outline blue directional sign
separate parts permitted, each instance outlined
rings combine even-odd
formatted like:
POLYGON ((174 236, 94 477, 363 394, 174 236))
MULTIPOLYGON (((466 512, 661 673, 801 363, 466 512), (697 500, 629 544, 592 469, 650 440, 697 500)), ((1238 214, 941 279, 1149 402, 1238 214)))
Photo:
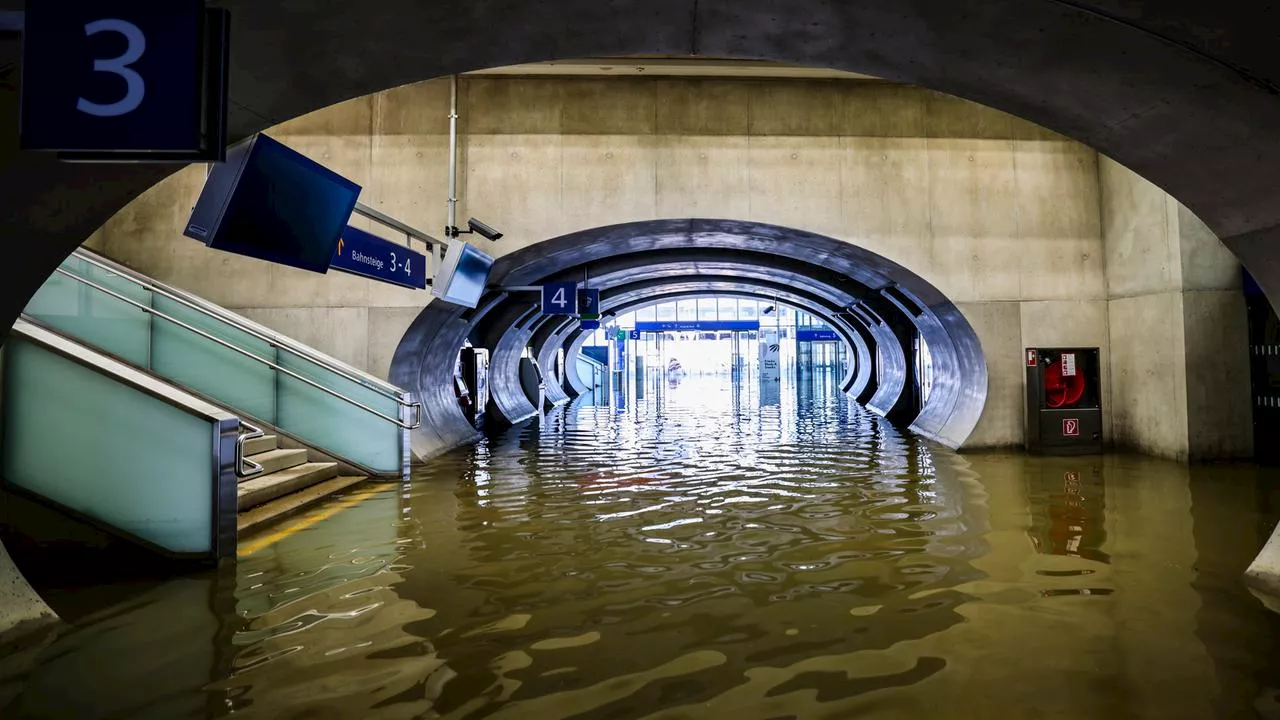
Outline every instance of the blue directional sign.
POLYGON ((830 329, 798 329, 796 333, 796 339, 800 342, 811 342, 834 341, 839 340, 839 337, 835 331, 830 329))
POLYGON ((751 331, 760 329, 759 322, 754 320, 703 320, 690 320, 686 321, 636 321, 637 331, 648 332, 701 331, 751 331))
POLYGON ((580 320, 580 328, 587 331, 600 329, 601 324, 599 320, 580 320))
POLYGON ((349 225, 339 241, 329 268, 412 289, 425 289, 427 259, 423 254, 349 225))
POLYGON ((641 330, 630 330, 629 336, 631 340, 641 340, 641 330))
POLYGON ((578 291, 578 314, 584 319, 598 319, 600 310, 600 289, 584 289, 578 291))
POLYGON ((224 58, 226 11, 206 11, 204 0, 60 0, 56 2, 28 2, 24 16, 20 137, 23 149, 93 154, 108 153, 114 159, 190 159, 216 153, 219 160, 224 147, 225 83, 221 62, 224 58))
POLYGON ((549 283, 542 286, 542 313, 548 315, 574 315, 578 313, 577 302, 577 287, 575 282, 562 282, 558 283, 549 283))

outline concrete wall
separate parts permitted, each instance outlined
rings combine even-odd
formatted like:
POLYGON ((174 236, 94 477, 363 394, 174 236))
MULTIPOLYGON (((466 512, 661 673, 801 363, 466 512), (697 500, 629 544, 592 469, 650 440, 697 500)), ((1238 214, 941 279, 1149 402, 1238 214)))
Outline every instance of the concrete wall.
POLYGON ((1248 457, 1253 452, 1246 319, 1239 263, 1198 218, 1170 196, 1113 161, 1103 158, 1099 167, 1106 258, 1107 310, 1112 358, 1111 373, 1114 438, 1118 444, 1177 459, 1218 459, 1248 457))
MULTIPOLYGON (((719 217, 786 225, 844 239, 901 263, 935 285, 961 307, 982 340, 990 368, 988 406, 967 447, 1021 444, 1024 429, 1022 348, 1035 345, 1093 344, 1101 348, 1107 412, 1103 431, 1135 447, 1177 456, 1178 436, 1222 452, 1220 432, 1187 433, 1163 400, 1131 380, 1140 374, 1128 325, 1107 330, 1114 321, 1164 312, 1140 331, 1170 334, 1141 348, 1163 347, 1194 381, 1178 383, 1205 423, 1229 421, 1236 410, 1195 389, 1229 371, 1218 357, 1186 354, 1187 318, 1214 318, 1227 310, 1231 257, 1191 215, 1179 223, 1175 204, 1156 189, 1124 187, 1091 149, 1005 114, 931 91, 876 82, 689 79, 494 78, 461 79, 460 219, 474 215, 507 233, 499 243, 483 243, 495 256, 575 230, 628 221, 674 217, 719 217), (1120 339, 1124 365, 1113 373, 1111 343, 1120 339), (1186 228, 1186 240, 1171 244, 1168 227, 1186 228), (1174 286, 1184 267, 1196 268, 1183 289, 1174 286), (1104 247, 1101 206, 1111 208, 1104 247), (1110 181, 1113 195, 1102 202, 1099 183, 1110 181), (1109 395, 1113 376, 1125 379, 1114 398, 1109 395)), ((119 261, 209 298, 384 378, 397 342, 428 296, 337 273, 322 276, 210 251, 180 234, 203 181, 203 168, 191 168, 154 188, 108 223, 90 242, 119 261)), ((445 222, 448 83, 432 81, 360 98, 278 126, 270 134, 365 186, 361 201, 435 233, 445 222)), ((1231 325, 1197 321, 1196 332, 1235 332, 1231 325)))
MULTIPOLYGON (((1080 303, 1105 301, 1095 152, 1011 116, 933 92, 881 83, 664 79, 464 78, 461 84, 460 218, 476 215, 507 234, 485 248, 497 255, 571 231, 626 221, 671 217, 723 217, 787 225, 845 239, 895 260, 927 278, 973 316, 985 345, 1001 350, 992 360, 994 394, 973 441, 977 446, 1019 443, 1022 431, 1020 359, 1024 325, 1038 337, 1050 328, 1074 323, 1080 303), (1025 309, 1034 322, 986 322, 989 318, 1021 317, 1025 309)), ((323 277, 211 251, 181 236, 181 228, 203 182, 203 168, 191 168, 154 188, 111 221, 90 241, 109 256, 229 307, 384 378, 397 340, 428 297, 335 273, 323 277)), ((364 185, 362 201, 421 228, 437 231, 445 222, 448 82, 434 80, 351 101, 279 126, 270 134, 364 185)))

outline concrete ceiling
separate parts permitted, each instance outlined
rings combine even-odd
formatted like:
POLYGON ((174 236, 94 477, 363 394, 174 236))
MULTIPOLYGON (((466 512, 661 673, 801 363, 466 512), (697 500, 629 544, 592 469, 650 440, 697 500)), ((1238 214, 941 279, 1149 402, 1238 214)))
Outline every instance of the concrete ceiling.
MULTIPOLYGON (((450 74, 566 58, 694 56, 778 61, 797 66, 839 69, 935 89, 1009 112, 1095 147, 1149 179, 1185 203, 1236 252, 1274 301, 1280 298, 1280 55, 1273 50, 1280 6, 1248 0, 984 0, 977 2, 937 0, 561 0, 553 8, 534 0, 467 2, 459 0, 221 0, 233 17, 231 140, 335 103, 395 86, 450 74)), ((17 150, 17 86, 0 82, 0 116, 8 124, 0 137, 0 234, 19 250, 0 266, 0 284, 7 292, 1 320, 7 325, 61 259, 127 202, 177 168, 151 165, 68 165, 17 150)), ((16 57, 19 41, 0 38, 0 59, 16 57)), ((0 0, 0 9, 20 9, 22 0, 0 0)))
POLYGON ((847 71, 807 67, 769 61, 694 57, 664 57, 632 56, 626 57, 571 59, 516 65, 475 71, 465 74, 471 76, 499 76, 620 77, 624 78, 653 77, 731 78, 756 79, 816 79, 870 81, 881 81, 871 76, 847 71))

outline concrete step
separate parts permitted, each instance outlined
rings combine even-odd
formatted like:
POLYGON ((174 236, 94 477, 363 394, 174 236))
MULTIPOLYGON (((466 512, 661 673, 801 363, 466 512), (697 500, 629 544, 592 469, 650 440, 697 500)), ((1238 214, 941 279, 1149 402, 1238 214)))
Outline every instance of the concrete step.
MULTIPOLYGON (((307 462, 307 451, 303 449, 276 449, 256 454, 245 454, 248 459, 263 466, 263 475, 298 466, 307 462)), ((242 479, 239 483, 243 484, 246 480, 242 479)))
POLYGON ((339 476, 265 503, 239 514, 238 521, 238 536, 243 540, 246 535, 311 506, 335 494, 369 480, 362 476, 339 476))
POLYGON ((243 511, 338 476, 338 467, 336 463, 305 463, 282 470, 242 481, 238 484, 238 510, 243 511))
POLYGON ((278 448, 278 438, 274 435, 264 435, 263 437, 247 440, 244 445, 244 454, 247 456, 264 453, 278 448))

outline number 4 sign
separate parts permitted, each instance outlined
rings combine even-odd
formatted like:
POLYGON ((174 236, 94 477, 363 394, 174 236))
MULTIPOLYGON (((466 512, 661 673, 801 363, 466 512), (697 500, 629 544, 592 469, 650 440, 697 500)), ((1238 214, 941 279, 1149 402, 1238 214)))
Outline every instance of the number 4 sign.
POLYGON ((542 313, 548 315, 577 315, 577 284, 573 282, 564 282, 562 283, 549 283, 542 286, 542 313))

